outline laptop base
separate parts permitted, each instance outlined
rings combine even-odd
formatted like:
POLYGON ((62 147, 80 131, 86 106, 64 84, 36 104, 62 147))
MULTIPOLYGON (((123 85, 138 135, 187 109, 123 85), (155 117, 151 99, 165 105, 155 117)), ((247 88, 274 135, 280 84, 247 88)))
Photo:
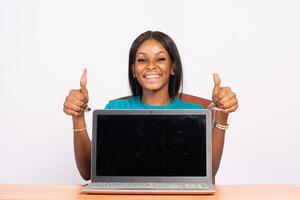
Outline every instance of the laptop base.
POLYGON ((206 185, 205 188, 200 188, 202 189, 196 188, 145 188, 138 188, 136 187, 132 188, 126 187, 128 188, 117 187, 119 188, 115 188, 109 187, 111 188, 105 188, 97 187, 97 183, 91 183, 83 188, 81 191, 84 193, 89 194, 167 194, 165 195, 172 194, 179 194, 184 195, 193 194, 197 195, 204 194, 211 194, 215 193, 215 186, 213 185, 206 185))

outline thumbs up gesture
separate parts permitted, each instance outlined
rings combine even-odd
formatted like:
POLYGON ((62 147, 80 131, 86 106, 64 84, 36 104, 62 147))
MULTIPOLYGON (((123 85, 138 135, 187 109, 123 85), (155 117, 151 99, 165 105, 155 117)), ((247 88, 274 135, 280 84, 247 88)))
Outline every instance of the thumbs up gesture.
POLYGON ((70 90, 69 94, 65 99, 63 111, 68 115, 77 116, 83 115, 83 114, 87 107, 87 104, 89 100, 87 86, 86 88, 87 82, 87 71, 85 68, 81 76, 80 83, 80 89, 74 90, 70 90))
POLYGON ((234 92, 232 92, 230 87, 221 87, 221 80, 218 74, 214 73, 213 75, 214 81, 214 86, 212 94, 212 100, 216 107, 220 109, 224 112, 226 113, 230 113, 236 111, 238 107, 238 101, 234 92))

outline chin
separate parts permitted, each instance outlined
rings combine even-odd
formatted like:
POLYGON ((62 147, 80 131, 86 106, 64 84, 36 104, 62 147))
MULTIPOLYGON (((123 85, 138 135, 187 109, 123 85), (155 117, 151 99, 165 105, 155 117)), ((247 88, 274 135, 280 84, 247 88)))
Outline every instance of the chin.
POLYGON ((162 90, 164 87, 168 87, 167 85, 159 84, 151 84, 153 85, 148 84, 144 84, 143 86, 142 84, 142 88, 145 90, 155 92, 162 90))
POLYGON ((162 86, 142 86, 145 90, 152 91, 158 91, 163 88, 162 87, 162 86))

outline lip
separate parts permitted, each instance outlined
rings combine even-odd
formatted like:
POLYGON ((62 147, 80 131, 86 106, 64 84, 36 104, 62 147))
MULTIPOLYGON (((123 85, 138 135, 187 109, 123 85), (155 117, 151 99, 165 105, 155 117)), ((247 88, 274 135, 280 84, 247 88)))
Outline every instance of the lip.
POLYGON ((149 73, 144 75, 143 74, 143 78, 148 82, 155 82, 161 79, 162 78, 162 74, 156 73, 149 73))
POLYGON ((143 77, 151 75, 157 75, 162 76, 162 74, 160 73, 145 73, 143 76, 143 77))
POLYGON ((148 76, 157 76, 161 77, 163 75, 160 73, 146 73, 142 76, 145 78, 148 76))

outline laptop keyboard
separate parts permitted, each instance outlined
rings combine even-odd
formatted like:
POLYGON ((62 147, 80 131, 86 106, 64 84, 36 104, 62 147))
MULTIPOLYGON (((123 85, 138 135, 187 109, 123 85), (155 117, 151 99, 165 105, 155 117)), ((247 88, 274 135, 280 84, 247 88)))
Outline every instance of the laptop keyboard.
POLYGON ((210 189, 210 188, 207 184, 191 183, 95 183, 89 188, 94 189, 141 189, 173 189, 192 190, 190 189, 203 190, 210 189))

